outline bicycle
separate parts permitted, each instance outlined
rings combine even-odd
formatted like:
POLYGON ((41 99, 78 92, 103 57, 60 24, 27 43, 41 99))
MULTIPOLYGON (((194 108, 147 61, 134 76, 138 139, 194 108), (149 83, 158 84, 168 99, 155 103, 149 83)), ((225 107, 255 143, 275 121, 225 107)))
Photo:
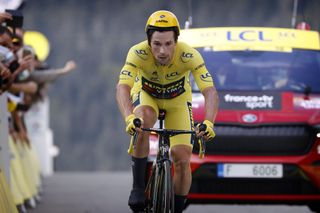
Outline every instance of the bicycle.
MULTIPOLYGON (((172 182, 172 163, 169 156, 170 142, 170 137, 180 134, 191 134, 194 140, 197 131, 183 130, 163 129, 163 123, 165 116, 165 111, 159 111, 159 128, 140 128, 144 131, 155 132, 159 137, 158 149, 157 154, 152 166, 151 171, 151 175, 147 183, 145 191, 146 197, 146 206, 144 212, 149 213, 165 213, 174 212, 174 192, 172 182)), ((200 140, 200 146, 199 157, 203 158, 205 151, 205 143, 201 136, 200 140)), ((134 122, 135 126, 139 128, 141 127, 141 123, 140 119, 135 119, 134 122)), ((199 131, 205 131, 207 125, 203 124, 199 126, 199 131)), ((133 144, 134 148, 138 135, 137 131, 134 135, 133 144)))

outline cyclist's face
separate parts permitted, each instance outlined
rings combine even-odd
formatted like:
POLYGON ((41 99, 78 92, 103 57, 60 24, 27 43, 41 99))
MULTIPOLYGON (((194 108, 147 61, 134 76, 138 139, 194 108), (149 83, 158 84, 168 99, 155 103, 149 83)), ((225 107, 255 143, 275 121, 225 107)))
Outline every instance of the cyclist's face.
POLYGON ((176 44, 174 38, 174 33, 173 31, 169 31, 161 32, 155 31, 157 32, 154 32, 151 38, 151 43, 150 41, 151 49, 152 53, 158 63, 162 65, 169 65, 173 57, 176 44))

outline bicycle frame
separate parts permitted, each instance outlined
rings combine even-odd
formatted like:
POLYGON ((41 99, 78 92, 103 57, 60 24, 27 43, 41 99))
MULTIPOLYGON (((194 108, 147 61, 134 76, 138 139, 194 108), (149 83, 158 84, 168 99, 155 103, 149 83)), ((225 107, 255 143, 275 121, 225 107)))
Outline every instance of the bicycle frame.
MULTIPOLYGON (((182 134, 192 134, 193 136, 197 135, 195 131, 185 130, 179 130, 163 129, 164 114, 163 116, 159 116, 159 128, 140 128, 144 131, 154 132, 158 134, 159 138, 158 149, 157 153, 156 158, 153 163, 151 170, 151 175, 148 181, 145 192, 146 192, 147 201, 146 212, 161 213, 167 213, 174 211, 174 196, 172 174, 172 163, 170 159, 169 153, 170 147, 170 137, 175 135, 182 134)), ((137 139, 138 133, 134 133, 133 147, 135 147, 135 143, 137 139)), ((199 153, 200 157, 203 156, 205 146, 201 145, 202 148, 199 153)), ((200 131, 205 131, 206 127, 205 125, 199 129, 203 129, 200 131)), ((140 127, 142 123, 136 123, 135 126, 140 127)), ((204 142, 201 137, 201 144, 205 144, 204 142)))
MULTIPOLYGON (((172 164, 169 154, 170 146, 170 134, 167 134, 167 131, 163 129, 163 119, 160 119, 160 125, 158 130, 155 129, 159 137, 158 140, 158 149, 157 153, 156 158, 153 163, 151 171, 151 175, 149 179, 146 188, 147 202, 147 207, 146 212, 165 212, 174 211, 174 195, 172 183, 172 176, 171 172, 172 164), (165 193, 164 197, 162 193, 165 193), (163 206, 160 204, 164 204, 163 206), (160 132, 158 131, 163 130, 160 132)), ((148 132, 149 130, 144 129, 148 132)))

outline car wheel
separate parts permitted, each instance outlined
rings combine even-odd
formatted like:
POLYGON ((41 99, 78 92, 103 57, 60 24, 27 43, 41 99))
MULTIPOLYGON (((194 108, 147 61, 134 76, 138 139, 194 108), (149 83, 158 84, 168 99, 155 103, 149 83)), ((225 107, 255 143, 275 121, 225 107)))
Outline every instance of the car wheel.
POLYGON ((320 204, 314 203, 313 204, 309 204, 308 206, 310 210, 316 213, 320 213, 320 204))

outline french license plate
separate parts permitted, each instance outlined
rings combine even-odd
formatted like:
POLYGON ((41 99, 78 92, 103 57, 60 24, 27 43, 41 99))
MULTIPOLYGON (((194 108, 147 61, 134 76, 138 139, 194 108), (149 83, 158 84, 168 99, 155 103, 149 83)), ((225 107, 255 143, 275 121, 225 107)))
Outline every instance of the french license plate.
POLYGON ((283 165, 281 164, 235 164, 225 163, 222 163, 218 164, 218 177, 227 178, 282 178, 283 176, 283 165))

